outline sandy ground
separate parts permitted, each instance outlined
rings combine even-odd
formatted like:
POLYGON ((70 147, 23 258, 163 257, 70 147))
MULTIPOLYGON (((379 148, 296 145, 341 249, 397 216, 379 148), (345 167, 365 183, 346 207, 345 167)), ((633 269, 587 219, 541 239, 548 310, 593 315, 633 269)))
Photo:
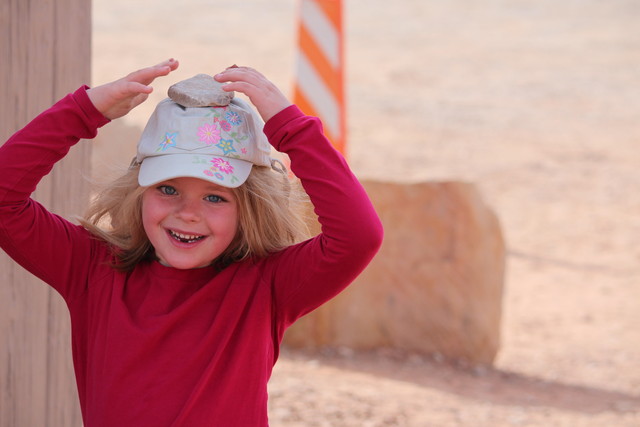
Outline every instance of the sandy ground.
MULTIPOLYGON (((270 384, 270 418, 273 426, 640 426, 640 119, 640 3, 634 0, 486 0, 482 2, 406 0, 392 1, 346 2, 346 17, 350 143, 348 157, 355 172, 362 178, 398 181, 462 180, 476 183, 500 217, 508 245, 508 269, 504 299, 503 344, 493 367, 472 367, 426 355, 406 355, 387 350, 365 354, 340 349, 317 353, 284 352, 270 384)), ((175 79, 157 84, 153 100, 102 133, 95 149, 95 175, 105 175, 112 159, 124 165, 133 154, 136 136, 168 84, 200 72, 215 72, 233 63, 251 65, 262 71, 288 93, 292 86, 295 52, 294 38, 295 0, 208 1, 94 0, 93 81, 97 84, 173 55, 183 63, 175 79)))

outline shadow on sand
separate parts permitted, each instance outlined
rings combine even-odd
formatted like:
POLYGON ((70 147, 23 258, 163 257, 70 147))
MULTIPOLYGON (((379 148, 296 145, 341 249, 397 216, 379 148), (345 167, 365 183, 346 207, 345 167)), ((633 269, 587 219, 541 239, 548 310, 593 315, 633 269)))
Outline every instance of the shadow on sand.
POLYGON ((309 361, 315 360, 327 366, 415 384, 423 387, 437 389, 447 393, 498 405, 504 405, 526 407, 549 407, 567 411, 591 414, 606 412, 628 413, 640 411, 640 396, 586 386, 574 385, 532 377, 518 373, 499 370, 491 367, 469 367, 455 362, 439 361, 423 356, 401 354, 391 351, 353 352, 328 349, 317 352, 287 349, 283 352, 283 356, 293 360, 309 361))

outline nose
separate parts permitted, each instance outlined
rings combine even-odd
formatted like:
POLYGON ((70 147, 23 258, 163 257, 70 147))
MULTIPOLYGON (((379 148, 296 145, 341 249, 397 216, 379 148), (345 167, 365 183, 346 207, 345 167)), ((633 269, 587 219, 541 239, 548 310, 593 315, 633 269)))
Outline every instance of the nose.
POLYGON ((176 216, 186 222, 196 222, 200 220, 202 216, 200 202, 200 200, 192 199, 183 199, 181 203, 177 207, 175 214, 176 216))

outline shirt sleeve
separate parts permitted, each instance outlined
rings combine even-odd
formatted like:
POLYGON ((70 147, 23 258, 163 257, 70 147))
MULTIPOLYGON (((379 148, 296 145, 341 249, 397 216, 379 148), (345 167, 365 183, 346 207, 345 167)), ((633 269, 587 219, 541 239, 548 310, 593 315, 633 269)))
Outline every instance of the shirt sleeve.
POLYGON ((311 311, 338 294, 362 272, 377 252, 382 242, 383 232, 381 223, 364 189, 351 171, 342 155, 334 149, 323 134, 320 120, 314 117, 306 116, 295 106, 290 106, 267 122, 265 132, 274 147, 290 157, 292 170, 302 183, 313 204, 321 226, 321 233, 314 238, 288 248, 275 255, 274 280, 276 312, 280 338, 288 326, 301 316, 311 311))
POLYGON ((50 172, 56 162, 63 158, 72 146, 83 138, 93 138, 97 133, 97 128, 109 122, 92 104, 86 92, 86 86, 70 94, 42 113, 21 130, 14 134, 0 149, 0 243, 0 247, 17 262, 33 274, 53 286, 65 299, 72 298, 74 292, 83 292, 73 285, 86 281, 88 262, 92 257, 95 242, 84 228, 73 224, 49 211, 30 197, 41 179, 50 172))

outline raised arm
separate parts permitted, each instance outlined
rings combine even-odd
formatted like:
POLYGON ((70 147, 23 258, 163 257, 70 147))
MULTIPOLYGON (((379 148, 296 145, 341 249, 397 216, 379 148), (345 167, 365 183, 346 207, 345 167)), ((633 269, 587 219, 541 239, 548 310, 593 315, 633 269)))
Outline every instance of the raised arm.
POLYGON ((84 87, 67 96, 39 115, 20 131, 16 132, 0 149, 0 247, 28 270, 53 286, 65 297, 78 290, 69 288, 73 283, 77 283, 85 272, 88 262, 75 262, 90 259, 91 245, 95 243, 84 229, 48 212, 44 207, 30 198, 40 180, 49 173, 55 163, 64 157, 72 146, 82 139, 94 138, 98 128, 113 118, 122 116, 145 99, 151 89, 148 85, 157 77, 167 74, 178 66, 177 61, 166 61, 161 64, 140 70, 114 82, 91 89, 84 87))
POLYGON ((277 311, 281 328, 280 333, 297 318, 332 298, 349 284, 367 265, 379 249, 383 233, 380 221, 364 190, 349 168, 344 158, 335 150, 324 136, 319 119, 304 115, 296 106, 292 105, 276 87, 257 71, 243 67, 228 69, 216 77, 217 81, 228 82, 227 90, 235 90, 246 94, 266 121, 265 132, 271 143, 276 149, 289 155, 292 170, 301 181, 314 206, 322 228, 320 235, 306 242, 290 247, 273 257, 277 311))

